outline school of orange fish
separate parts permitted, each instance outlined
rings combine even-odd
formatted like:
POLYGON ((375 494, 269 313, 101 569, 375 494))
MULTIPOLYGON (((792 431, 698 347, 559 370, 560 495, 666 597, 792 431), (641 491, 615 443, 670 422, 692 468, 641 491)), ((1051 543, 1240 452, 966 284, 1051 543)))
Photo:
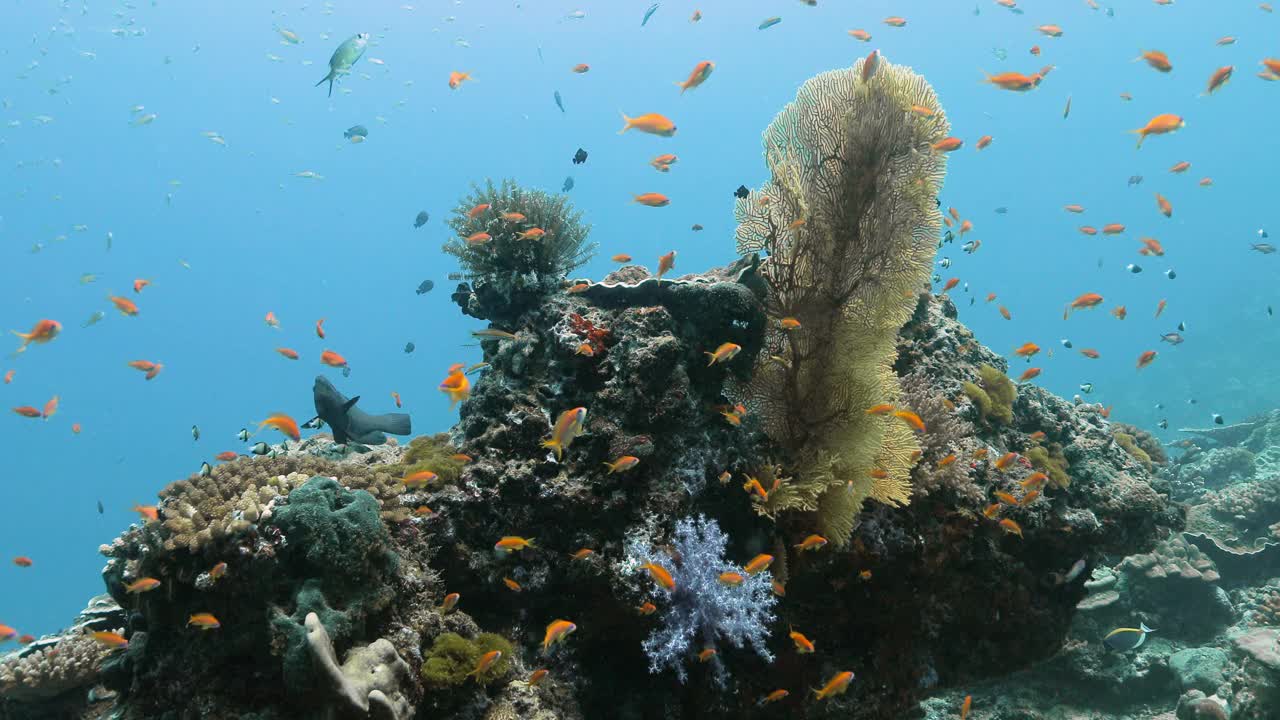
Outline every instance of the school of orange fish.
MULTIPOLYGON (((561 460, 586 423, 587 408, 580 407, 562 412, 544 446, 561 460)), ((1032 73, 1006 72, 986 76, 985 82, 1000 90, 1023 93, 1038 90, 1056 66, 1049 64, 1032 73)), ((1024 506, 1036 500, 1048 476, 1036 471, 1021 481, 1022 498, 1000 491, 983 515, 994 520, 1004 506, 1024 506)), ((621 134, 633 130, 663 137, 676 136, 676 123, 659 113, 647 113, 632 117, 623 114, 621 134)), ((453 408, 471 395, 468 373, 487 364, 482 362, 470 368, 455 363, 439 386, 453 408)), ((41 319, 28 332, 12 331, 22 341, 13 356, 56 340, 63 328, 57 320, 41 319)), ((1178 113, 1158 113, 1141 127, 1128 130, 1137 136, 1138 149, 1148 138, 1173 134, 1186 124, 1178 113)), ((895 417, 921 433, 928 431, 918 415, 886 403, 866 409, 866 414, 895 417)), ((273 414, 261 422, 259 430, 270 428, 297 442, 301 436, 298 422, 285 414, 273 414)), ((559 618, 547 626, 542 650, 546 653, 578 629, 574 623, 559 618)), ((677 82, 681 95, 704 84, 716 68, 712 61, 698 62, 685 80, 677 82)), ((22 418, 50 420, 58 411, 59 397, 55 395, 41 407, 25 404, 11 409, 22 418)), ((854 679, 851 671, 840 671, 813 693, 821 700, 843 693, 854 679)), ((1229 65, 1207 71, 1203 95, 1212 95, 1224 88, 1236 70, 1229 65)), ((1172 73, 1174 65, 1165 51, 1145 48, 1137 58, 1158 73, 1172 73)), ((1065 304, 1063 317, 1100 306, 1105 298, 1094 292, 1084 292, 1065 304)), ((466 213, 472 220, 494 212, 505 222, 523 226, 525 215, 480 204, 466 213)), ((642 566, 659 588, 671 592, 677 588, 671 572, 656 562, 642 566)), ((974 223, 949 207, 943 223, 961 238, 974 230, 974 223)), ((505 535, 494 544, 497 551, 511 553, 535 547, 533 539, 505 535)), ((742 349, 734 343, 726 343, 706 352, 710 365, 729 361, 742 349)), ((191 614, 187 626, 206 631, 219 629, 222 623, 208 612, 191 614)), ((139 303, 127 297, 111 295, 108 301, 125 317, 139 317, 139 303)), ((150 382, 160 374, 165 365, 148 359, 127 362, 150 382)), ((1099 228, 1087 224, 1078 228, 1083 235, 1125 235, 1125 224, 1108 223, 1099 228)), ((1263 57, 1257 77, 1266 81, 1280 80, 1280 59, 1263 57)), ((419 471, 401 478, 406 488, 420 489, 437 478, 431 471, 419 471)), ((162 585, 162 580, 144 576, 125 587, 129 594, 152 592, 162 585)), ((1164 256, 1164 248, 1157 238, 1141 237, 1136 252, 1144 256, 1164 256)), ((667 207, 671 199, 659 192, 635 194, 634 202, 650 207, 667 207)), ((107 647, 126 649, 129 640, 114 632, 93 632, 92 636, 107 647)), ((763 501, 778 487, 766 488, 752 476, 742 486, 751 497, 763 501)), ((632 455, 604 463, 610 474, 632 470, 641 461, 632 455)), ((951 153, 965 147, 964 138, 948 137, 932 145, 932 152, 951 153)), ((799 654, 814 653, 815 643, 793 628, 788 634, 799 654)), ((748 562, 742 572, 749 575, 767 570, 774 557, 762 553, 748 562)), ((664 152, 649 162, 657 172, 668 173, 678 161, 677 155, 664 152)), ((349 365, 340 353, 324 348, 318 360, 327 367, 345 368, 349 365)), ((1011 451, 993 462, 1001 473, 1019 463, 1029 468, 1027 461, 1011 451)), ((813 533, 794 547, 801 551, 818 551, 827 544, 827 539, 813 533)), ((0 623, 0 643, 14 639, 25 644, 36 639, 0 623)), ((501 659, 500 650, 483 654, 471 675, 479 675, 501 659)), ((872 80, 878 67, 878 51, 872 50, 863 65, 862 81, 872 80)), ((738 426, 748 411, 741 404, 721 411, 727 422, 738 426)), ((658 279, 675 268, 675 250, 658 258, 658 279)), ((1029 341, 1012 352, 1029 363, 1042 349, 1029 341)), ((1066 30, 1055 24, 1042 24, 1033 29, 1045 38, 1060 38, 1066 30)), ((493 328, 472 333, 479 338, 514 340, 515 334, 493 328)), ((155 506, 134 505, 144 522, 158 522, 161 511, 155 506)), ((1167 219, 1175 213, 1171 200, 1156 192, 1156 210, 1167 219)), ((517 239, 537 242, 547 235, 541 227, 520 229, 517 239)), ((456 91, 472 78, 468 72, 450 72, 447 86, 456 91)), ((470 246, 484 246, 494 239, 488 232, 477 232, 463 239, 470 246)), ((1140 370, 1157 360, 1157 350, 1144 350, 1137 356, 1135 366, 1140 370)), ((761 705, 781 700, 791 693, 779 688, 760 699, 761 705)), ((725 572, 719 580, 728 586, 744 582, 743 573, 725 572)), ((439 611, 447 613, 459 603, 459 593, 448 593, 439 611)), ((1010 518, 997 521, 1006 532, 1021 537, 1021 528, 1010 518)), ((1041 375, 1041 367, 1028 367, 1016 380, 1025 383, 1041 375)), ((293 362, 302 356, 293 348, 277 347, 274 352, 293 362)), ((872 32, 858 28, 847 33, 859 42, 871 42, 872 32)), ((885 26, 903 29, 909 22, 902 16, 884 18, 885 26)), ((1168 169, 1171 174, 1185 174, 1193 165, 1184 159, 1168 169)), ((932 116, 931 109, 915 105, 902 110, 919 117, 932 116)), ((799 320, 784 317, 777 322, 784 331, 799 329, 799 320)), ((973 143, 978 152, 989 146, 994 138, 984 134, 973 143)), ((215 580, 227 574, 227 563, 219 563, 209 571, 215 580)), ((595 553, 588 547, 570 554, 571 560, 584 560, 595 553)), ((533 686, 546 677, 547 669, 537 669, 527 680, 533 686)), ((1084 206, 1072 202, 1062 207, 1069 214, 1085 214, 1084 206)), ((138 279, 133 282, 134 295, 140 296, 151 280, 138 279)), ((29 569, 35 562, 28 556, 13 558, 16 566, 29 569)), ((961 283, 954 276, 943 283, 941 293, 948 293, 961 283)), ((969 714, 973 698, 966 696, 959 711, 962 720, 969 714)), ((265 313, 264 323, 278 330, 280 323, 273 312, 265 313)), ((1121 304, 1110 311, 1117 320, 1125 320, 1128 310, 1121 304)), ((697 656, 704 663, 717 654, 715 648, 705 648, 697 656)), ((317 338, 326 339, 323 317, 313 325, 317 338)), ((610 259, 619 264, 632 263, 632 256, 621 252, 610 259)), ((590 357, 595 351, 592 343, 583 343, 576 352, 590 357)), ((1078 350, 1090 360, 1102 357, 1093 347, 1078 350)), ((647 601, 636 612, 647 616, 658 609, 647 601)), ((579 63, 569 71, 580 74, 592 71, 589 64, 579 63)), ((522 591, 518 582, 506 577, 502 582, 514 592, 522 591)), ((994 0, 995 4, 1014 11, 1016 0, 994 0)), ((241 456, 228 450, 215 458, 227 462, 241 456)), ((9 369, 2 378, 5 385, 13 383, 17 370, 9 369)), ((940 468, 960 459, 954 454, 937 461, 940 468)), ((1003 305, 996 306, 1005 320, 1012 320, 1012 312, 1003 305)), ((1155 318, 1163 312, 1167 302, 1162 298, 1155 304, 1155 318)), ((587 289, 587 284, 576 284, 565 291, 574 294, 587 289)), ((1217 39, 1219 47, 1234 44, 1234 36, 1217 39)), ((982 245, 976 239, 965 250, 972 254, 982 245)), ((982 460, 988 452, 980 448, 971 459, 982 460)), ((772 17, 761 24, 761 30, 780 21, 772 17)), ((1033 44, 1028 51, 1038 58, 1042 48, 1033 44)), ((473 458, 459 453, 453 459, 469 463, 473 458)), ((689 22, 702 21, 702 11, 695 11, 689 22)), ((774 581, 775 593, 785 595, 785 587, 774 581)), ((801 227, 807 219, 797 217, 790 227, 801 227)), ((433 514, 424 505, 417 510, 419 516, 433 514)), ((402 405, 398 392, 390 392, 398 408, 402 405)), ((1174 0, 1152 0, 1156 5, 1172 5, 1174 0)), ((1083 0, 1091 9, 1100 9, 1095 0, 1083 0)), ((1272 13, 1271 4, 1261 3, 1259 10, 1272 13)), ((1205 176, 1198 185, 1209 186, 1213 180, 1205 176)), ((988 304, 996 300, 995 292, 986 296, 988 304)), ((863 570, 859 577, 870 579, 870 571, 863 570)), ((71 430, 78 434, 82 428, 76 422, 71 430)), ((1071 111, 1069 98, 1063 116, 1071 111)))

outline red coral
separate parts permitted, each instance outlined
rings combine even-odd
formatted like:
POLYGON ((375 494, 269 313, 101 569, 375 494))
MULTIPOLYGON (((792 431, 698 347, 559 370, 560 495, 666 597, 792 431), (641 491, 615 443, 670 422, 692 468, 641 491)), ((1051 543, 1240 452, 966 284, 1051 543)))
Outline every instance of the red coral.
POLYGON ((596 326, 590 321, 575 313, 570 313, 569 317, 571 330, 591 346, 596 357, 607 351, 606 341, 610 335, 610 330, 596 326))

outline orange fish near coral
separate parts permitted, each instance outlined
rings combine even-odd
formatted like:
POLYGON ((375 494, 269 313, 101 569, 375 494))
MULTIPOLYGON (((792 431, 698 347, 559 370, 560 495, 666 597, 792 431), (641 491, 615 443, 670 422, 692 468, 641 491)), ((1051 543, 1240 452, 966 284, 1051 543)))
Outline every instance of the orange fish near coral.
POLYGON ((158 508, 155 506, 143 506, 135 504, 131 509, 139 514, 148 521, 159 521, 158 508))
POLYGON ((331 350, 325 349, 321 355, 321 360, 322 364, 332 367, 341 368, 348 368, 348 363, 343 356, 331 350))
POLYGON ((672 250, 667 254, 660 256, 657 277, 659 281, 665 273, 673 269, 674 267, 676 255, 676 251, 672 250))
POLYGON ((853 29, 846 32, 853 38, 862 42, 868 42, 872 39, 872 35, 868 31, 861 29, 853 29))
POLYGON ((400 396, 398 392, 392 390, 391 395, 396 407, 401 409, 402 405, 402 401, 400 396))
POLYGON ((995 85, 1002 89, 1018 92, 1025 92, 1035 88, 1042 81, 1042 76, 1037 74, 1029 76, 1016 72, 1006 72, 993 75, 987 75, 984 82, 995 85))
POLYGON ((633 202, 635 202, 650 207, 667 207, 670 203, 670 199, 665 195, 655 192, 650 192, 634 196, 633 202))
POLYGON ((1140 56, 1134 60, 1143 60, 1154 69, 1163 73, 1169 73, 1172 69, 1172 65, 1167 56, 1164 52, 1156 50, 1150 50, 1146 51, 1142 51, 1140 56))
POLYGON ((1084 293, 1070 303, 1069 308, 1073 310, 1093 308, 1103 302, 1103 296, 1096 293, 1084 293))
POLYGON ((118 296, 109 296, 109 299, 115 307, 122 315, 129 316, 138 316, 139 310, 136 304, 127 298, 118 296))
POLYGON ((1204 95, 1211 95, 1228 82, 1234 70, 1234 66, 1223 66, 1214 71, 1210 78, 1204 95))
POLYGON ((641 460, 637 457, 628 455, 624 455, 611 463, 607 462, 603 463, 609 470, 610 475, 620 472, 624 472, 633 469, 641 460))
POLYGON ((501 551, 509 553, 534 547, 533 539, 527 539, 517 536, 504 536, 494 545, 495 549, 501 551))
POLYGON ((148 592, 157 588, 161 585, 161 581, 157 579, 149 577, 143 577, 125 586, 126 592, 130 594, 136 594, 148 592))
POLYGON ((1017 381, 1021 383, 1029 381, 1037 377, 1041 374, 1041 368, 1035 367, 1026 369, 1019 377, 1017 381))
POLYGON ((967 720, 967 718, 972 706, 972 696, 967 694, 960 708, 960 720, 967 720))
POLYGON ((469 399, 470 393, 470 382, 462 370, 463 365, 459 363, 453 365, 445 379, 439 384, 438 389, 446 394, 451 401, 450 408, 451 412, 458 402, 469 399))
POLYGON ((46 421, 50 419, 57 412, 59 404, 59 396, 55 395, 42 407, 41 417, 46 421))
POLYGON ((1030 358, 1037 354, 1041 348, 1036 344, 1032 342, 1027 342, 1013 351, 1020 357, 1030 358))
POLYGON ((724 363, 733 359, 741 350, 741 346, 730 342, 722 343, 714 352, 704 352, 710 359, 708 366, 720 363, 724 363))
POLYGON ((516 235, 516 238, 522 240, 539 240, 545 237, 547 233, 543 228, 535 227, 521 232, 516 235))
POLYGON ((813 642, 808 639, 805 635, 793 629, 789 631, 789 636, 794 642, 796 651, 800 654, 809 654, 815 652, 815 646, 813 642))
POLYGON ((943 292, 946 292, 954 288, 958 285, 960 281, 958 277, 952 277, 946 281, 943 288, 943 292))
POLYGON ((1037 27, 1036 29, 1043 34, 1052 37, 1062 37, 1063 31, 1060 26, 1052 24, 1046 24, 1037 27))
POLYGON ((941 152, 951 152, 956 150, 963 146, 963 140, 956 137, 948 137, 932 144, 931 147, 934 151, 941 152))
POLYGON ((294 441, 300 441, 300 431, 297 422, 289 416, 281 413, 272 415, 260 423, 260 429, 264 427, 270 427, 275 429, 294 441))
POLYGON ((498 650, 493 650, 483 654, 478 661, 475 669, 468 674, 468 676, 474 675, 479 683, 479 675, 483 673, 494 665, 499 662, 503 655, 502 651, 498 650))
POLYGON ((438 478, 437 474, 429 470, 421 470, 404 476, 400 480, 402 484, 409 488, 418 489, 424 487, 438 478))
POLYGON ((1015 534, 1022 538, 1023 536, 1021 526, 1013 520, 1008 518, 1004 518, 999 521, 1000 526, 1007 534, 1015 534))
POLYGON ((864 83, 869 81, 874 75, 879 65, 879 57, 878 50, 873 50, 864 60, 860 72, 861 79, 864 83))
POLYGON ((522 586, 518 582, 513 579, 509 578, 503 578, 503 583, 506 587, 514 592, 518 593, 522 592, 522 586))
POLYGON ((225 451, 218 453, 215 457, 216 459, 223 462, 228 462, 234 460, 238 457, 238 454, 232 451, 225 451))
POLYGON ((779 701, 789 696, 789 691, 782 689, 777 689, 762 698, 758 701, 758 705, 764 705, 779 701))
POLYGON ((801 543, 794 546, 796 548, 803 551, 808 550, 816 550, 825 546, 828 542, 826 538, 816 534, 811 534, 804 539, 801 543))
POLYGON ((1154 193, 1159 210, 1166 218, 1171 217, 1173 213, 1173 209, 1171 204, 1165 197, 1158 193, 1154 193))
POLYGON ((898 16, 891 16, 883 20, 883 23, 891 27, 904 27, 907 23, 905 18, 898 16))
POLYGON ((648 571, 653 580, 666 590, 670 592, 676 590, 676 584, 674 579, 668 570, 662 566, 652 562, 639 566, 644 570, 648 571))
MULTIPOLYGON (((28 346, 33 343, 38 344, 44 344, 55 338, 61 332, 62 326, 58 321, 43 319, 37 322, 29 333, 22 333, 15 330, 11 332, 22 340, 21 344, 16 353, 25 352, 28 346)), ((12 370, 6 377, 12 379, 12 370)))
POLYGON ((1017 454, 1013 452, 1008 452, 995 461, 995 467, 999 470, 1003 471, 1010 467, 1017 458, 1017 454))
POLYGON ((980 151, 986 148, 992 143, 993 139, 991 135, 983 135, 978 140, 975 145, 976 150, 980 151))
POLYGON ((128 646, 128 640, 118 633, 107 631, 95 631, 89 633, 93 640, 100 644, 112 649, 126 649, 128 646))
POLYGON ((913 412, 905 410, 898 410, 893 413, 894 416, 904 421, 915 430, 919 432, 926 432, 926 428, 925 424, 919 416, 913 412))
POLYGON ((773 555, 763 554, 759 554, 752 559, 744 568, 744 572, 751 575, 761 572, 768 569, 774 559, 773 555))
POLYGON ((16 372, 14 369, 9 369, 5 374, 3 379, 4 384, 11 384, 16 372))
POLYGON ((880 403, 864 411, 869 415, 878 415, 883 416, 893 413, 894 407, 892 404, 884 403, 880 403))
POLYGON ((552 431, 552 435, 550 439, 543 441, 542 446, 554 450, 558 460, 562 458, 564 453, 578 436, 582 434, 587 412, 586 407, 577 407, 561 413, 552 431))
POLYGON ((133 289, 136 294, 140 293, 142 289, 150 285, 152 283, 148 280, 144 279, 136 279, 133 283, 133 289))
POLYGON ((1140 370, 1150 365, 1156 358, 1158 354, 1156 351, 1150 350, 1141 353, 1137 361, 1136 367, 1140 370))
POLYGON ((739 586, 745 581, 745 577, 741 574, 736 572, 722 572, 718 577, 718 582, 723 585, 730 586, 739 586))

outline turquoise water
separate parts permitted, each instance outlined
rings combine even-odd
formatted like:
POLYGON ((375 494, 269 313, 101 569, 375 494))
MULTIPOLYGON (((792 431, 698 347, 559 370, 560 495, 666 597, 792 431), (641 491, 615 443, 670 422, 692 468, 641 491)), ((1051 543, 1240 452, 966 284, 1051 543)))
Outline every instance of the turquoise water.
POLYGON ((42 317, 63 322, 62 336, 3 363, 16 377, 0 389, 6 408, 61 398, 60 412, 46 423, 5 413, 0 471, 7 513, 0 529, 0 621, 36 635, 59 627, 101 589, 97 548, 136 517, 129 509, 225 450, 243 450, 234 435, 276 411, 310 418, 312 377, 321 371, 370 412, 387 412, 399 391, 419 433, 447 429, 453 417, 436 386, 451 363, 479 360, 468 331, 483 327, 450 304, 452 260, 439 252, 448 213, 471 181, 504 177, 556 191, 568 175, 602 252, 581 274, 599 279, 622 251, 653 267, 659 254, 678 249, 677 273, 733 260, 732 190, 766 180, 759 134, 805 79, 878 49, 893 62, 911 65, 934 85, 964 148, 953 153, 941 201, 972 221, 983 247, 971 257, 956 242, 940 250, 970 292, 952 291, 962 317, 986 344, 1004 353, 1029 340, 1056 351, 1037 381, 1068 398, 1086 381, 1116 418, 1150 427, 1209 424, 1215 411, 1229 422, 1280 404, 1279 340, 1265 308, 1279 303, 1276 257, 1250 251, 1257 230, 1275 222, 1273 136, 1280 86, 1254 78, 1280 20, 1250 4, 1124 2, 1110 16, 1078 2, 1027 1, 1021 16, 990 3, 886 2, 719 2, 703 4, 701 23, 688 22, 695 4, 666 2, 640 27, 647 2, 322 3, 56 3, 5 1, 0 34, 0 327, 27 331, 42 317), (320 80, 335 46, 358 31, 374 36, 366 55, 328 98, 320 80), (1056 65, 1036 92, 1010 94, 982 83, 982 70, 1032 72, 1056 65), (674 139, 618 132, 621 112, 667 114, 680 128, 674 139), (1164 111, 1183 115, 1188 127, 1135 148, 1129 131, 1164 111), (1104 294, 1104 306, 1062 322, 1062 306, 1084 291, 1104 294), (701 59, 717 63, 708 82, 682 96, 675 87, 701 59), (1166 76, 1132 60, 1143 47, 1167 51, 1175 70, 1166 76), (1232 63, 1236 77, 1213 97, 1199 97, 1213 69, 1232 63), (137 300, 141 314, 123 318, 106 302, 109 291, 137 300), (1083 237, 1076 226, 1126 223, 1123 237, 1083 237), (350 360, 350 378, 318 364, 326 347, 350 360), (667 194, 670 207, 649 209, 629 201, 643 191, 667 194), (125 363, 141 358, 166 367, 151 383, 125 363), (1165 258, 1139 257, 1141 234, 1161 239, 1165 258), (666 151, 680 156, 670 174, 658 174, 647 161, 666 151), (1094 362, 1058 346, 1063 336, 1103 354, 1094 362), (1181 321, 1188 341, 1176 349, 1158 341, 1181 321), (368 127, 368 141, 352 146, 342 132, 356 123, 368 127), (1154 365, 1137 373, 1135 358, 1148 348, 1161 351, 1154 365), (469 71, 476 80, 450 91, 449 72, 469 71), (1175 204, 1171 220, 1157 213, 1154 191, 1175 204), (302 44, 283 45, 274 25, 299 34, 302 44), (1035 32, 1045 22, 1063 26, 1060 39, 1035 32), (854 27, 875 35, 864 45, 845 34, 854 27), (293 363, 273 351, 283 345, 303 354, 293 363), (908 18, 904 29, 881 24, 889 14, 908 18), (1121 303, 1131 315, 1121 323, 1107 312, 1121 303), (1181 159, 1194 164, 1183 176, 1167 172, 1181 159), (108 317, 89 329, 80 326, 99 309, 108 317), (329 339, 318 340, 312 327, 323 316, 329 339), (583 166, 569 162, 579 146, 591 156, 583 166), (783 22, 762 32, 756 25, 774 14, 783 22), (432 215, 426 227, 411 227, 420 209, 432 215), (1082 217, 1062 212, 1068 202, 1086 206, 1082 217), (31 569, 9 563, 18 554, 34 558, 31 569), (421 297, 413 291, 426 278, 437 286, 421 297), (986 133, 995 141, 980 153, 972 146, 986 133), (1151 318, 1161 297, 1169 301, 1163 318, 1151 318), (281 321, 276 331, 262 321, 269 310, 281 321), (153 282, 135 297, 134 278, 153 282))

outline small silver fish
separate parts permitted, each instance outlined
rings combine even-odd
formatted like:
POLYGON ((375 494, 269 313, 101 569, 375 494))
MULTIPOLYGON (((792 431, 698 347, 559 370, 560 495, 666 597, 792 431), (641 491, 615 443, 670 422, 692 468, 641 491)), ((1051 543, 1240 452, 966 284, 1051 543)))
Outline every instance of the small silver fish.
POLYGON ((95 311, 82 325, 83 329, 89 327, 104 319, 107 314, 103 311, 95 311))

